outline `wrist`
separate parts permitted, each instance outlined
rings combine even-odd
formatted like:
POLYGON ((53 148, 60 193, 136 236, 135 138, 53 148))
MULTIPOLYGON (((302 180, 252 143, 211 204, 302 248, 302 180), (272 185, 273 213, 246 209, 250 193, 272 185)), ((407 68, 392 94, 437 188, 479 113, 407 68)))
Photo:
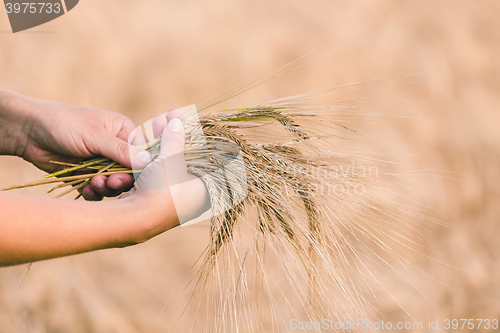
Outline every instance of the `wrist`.
POLYGON ((25 149, 28 144, 29 134, 33 126, 33 109, 29 107, 29 102, 30 98, 22 95, 2 90, 0 90, 0 154, 22 156, 25 149))
POLYGON ((169 190, 158 190, 138 189, 133 195, 126 198, 115 201, 115 203, 121 205, 123 214, 121 218, 126 224, 130 223, 130 228, 125 228, 121 230, 130 230, 122 238, 124 241, 123 246, 134 244, 142 243, 162 233, 179 225, 176 209, 169 190))

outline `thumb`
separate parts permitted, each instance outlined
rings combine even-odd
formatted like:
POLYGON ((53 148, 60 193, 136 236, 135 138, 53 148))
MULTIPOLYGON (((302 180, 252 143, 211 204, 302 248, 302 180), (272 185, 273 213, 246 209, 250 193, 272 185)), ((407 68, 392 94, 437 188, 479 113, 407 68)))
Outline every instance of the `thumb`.
POLYGON ((143 168, 150 162, 153 160, 154 156, 148 152, 138 147, 129 144, 106 131, 101 138, 101 145, 97 147, 95 153, 104 156, 113 160, 128 168, 143 168))
POLYGON ((184 156, 185 134, 183 125, 180 119, 174 118, 169 121, 162 134, 161 147, 159 159, 163 160, 166 175, 170 185, 174 185, 183 181, 187 173, 187 168, 184 156))

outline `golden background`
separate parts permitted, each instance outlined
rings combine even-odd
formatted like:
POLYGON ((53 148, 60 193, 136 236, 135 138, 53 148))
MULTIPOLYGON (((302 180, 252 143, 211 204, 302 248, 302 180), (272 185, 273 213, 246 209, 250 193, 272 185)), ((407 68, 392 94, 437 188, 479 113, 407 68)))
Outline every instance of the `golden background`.
MULTIPOLYGON (((362 80, 424 72, 413 79, 413 84, 388 84, 380 93, 377 87, 357 91, 358 97, 373 97, 423 101, 418 116, 407 119, 387 119, 374 128, 377 137, 387 138, 385 150, 405 156, 405 163, 434 170, 438 176, 430 175, 420 188, 430 208, 425 213, 449 226, 432 225, 416 267, 428 275, 416 289, 405 283, 415 277, 383 273, 378 276, 393 297, 383 293, 373 304, 384 321, 404 321, 453 318, 499 318, 500 313, 500 80, 500 3, 496 1, 386 1, 280 0, 258 1, 83 0, 69 13, 54 21, 22 33, 12 34, 5 11, 0 9, 0 87, 35 97, 121 112, 139 124, 172 108, 195 103, 233 79, 249 71, 250 80, 266 75, 322 45, 335 52, 235 99, 232 106, 247 106, 282 97, 362 80)), ((22 284, 17 286, 25 266, 0 268, 0 332, 146 332, 154 325, 152 332, 166 332, 177 316, 188 295, 177 291, 193 274, 191 267, 208 242, 208 228, 194 227, 174 229, 144 244, 125 249, 110 250, 36 263, 22 284), (158 316, 170 298, 175 299, 157 321, 158 316)), ((17 157, 0 157, 0 187, 38 179, 44 174, 17 157)), ((46 188, 18 191, 27 195, 45 195, 46 188)))

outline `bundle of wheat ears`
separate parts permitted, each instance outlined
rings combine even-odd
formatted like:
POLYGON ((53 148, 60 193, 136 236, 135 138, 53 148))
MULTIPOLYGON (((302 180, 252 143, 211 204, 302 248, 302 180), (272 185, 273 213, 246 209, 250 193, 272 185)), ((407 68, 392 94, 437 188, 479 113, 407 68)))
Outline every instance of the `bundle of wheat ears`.
MULTIPOLYGON (((305 321, 318 321, 326 318, 334 322, 375 316, 367 300, 372 285, 378 283, 371 269, 376 265, 394 269, 384 256, 394 258, 404 267, 411 266, 408 256, 391 248, 389 243, 394 241, 410 248, 424 232, 424 222, 428 221, 415 205, 402 202, 403 194, 398 194, 398 176, 391 162, 365 152, 356 153, 349 149, 356 142, 370 139, 344 125, 361 117, 376 116, 379 111, 354 106, 355 101, 338 97, 340 92, 366 85, 366 81, 317 92, 284 98, 252 107, 208 112, 209 108, 253 86, 247 86, 223 96, 201 108, 198 123, 185 122, 186 136, 185 157, 189 172, 201 177, 209 190, 213 211, 210 242, 198 272, 190 302, 172 329, 187 332, 256 332, 289 327, 290 317, 305 321), (231 202, 220 199, 221 186, 229 189, 231 202), (196 134, 200 130, 201 126, 205 142, 201 144, 196 134), (240 192, 232 189, 245 188, 240 192)), ((49 191, 60 190, 62 196, 85 186, 95 174, 130 173, 134 172, 102 156, 75 164, 52 161, 66 166, 63 170, 46 176, 44 180, 15 186, 9 189, 53 183, 61 183, 49 191), (79 175, 67 175, 77 170, 79 175)), ((160 137, 146 149, 158 156, 160 137)))

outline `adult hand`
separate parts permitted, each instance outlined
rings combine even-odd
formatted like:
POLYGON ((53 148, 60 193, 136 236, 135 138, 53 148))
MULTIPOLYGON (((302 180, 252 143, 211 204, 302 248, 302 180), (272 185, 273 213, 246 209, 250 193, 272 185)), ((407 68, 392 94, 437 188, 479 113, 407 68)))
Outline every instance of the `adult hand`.
MULTIPOLYGON (((136 127, 134 123, 126 117, 117 113, 101 110, 30 98, 17 94, 2 92, 0 99, 4 99, 0 106, 0 130, 7 124, 11 130, 5 129, 6 137, 10 143, 8 148, 3 146, 3 150, 23 158, 46 172, 53 172, 63 168, 48 161, 53 160, 71 163, 79 163, 82 159, 98 155, 105 156, 127 167, 131 167, 133 158, 134 166, 145 166, 151 161, 152 157, 148 152, 128 144, 127 140, 130 134, 136 127)), ((101 200, 103 196, 114 196, 124 191, 128 191, 132 187, 134 180, 133 176, 128 174, 117 174, 107 177, 100 175, 93 177, 91 184, 84 187, 81 191, 86 200, 101 200)))

